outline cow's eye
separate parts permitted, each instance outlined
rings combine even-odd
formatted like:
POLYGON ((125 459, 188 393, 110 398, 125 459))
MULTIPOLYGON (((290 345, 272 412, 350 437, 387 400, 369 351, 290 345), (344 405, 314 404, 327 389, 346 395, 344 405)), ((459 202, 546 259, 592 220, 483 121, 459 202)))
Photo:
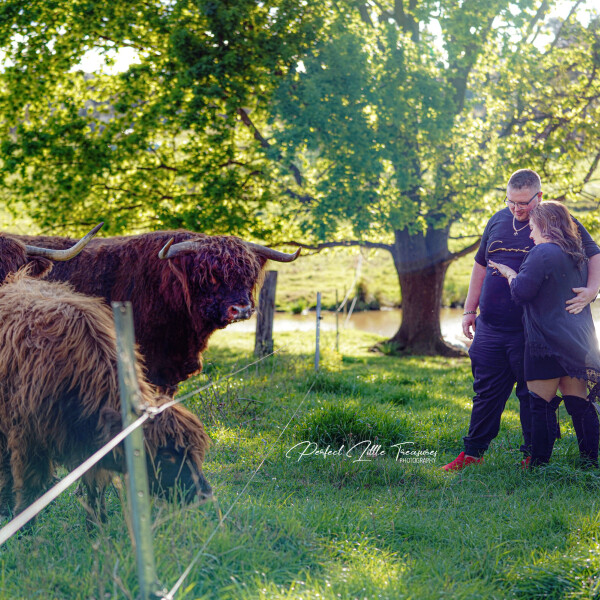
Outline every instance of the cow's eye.
POLYGON ((160 460, 168 462, 174 464, 177 462, 177 456, 173 453, 169 451, 162 451, 160 454, 160 460))

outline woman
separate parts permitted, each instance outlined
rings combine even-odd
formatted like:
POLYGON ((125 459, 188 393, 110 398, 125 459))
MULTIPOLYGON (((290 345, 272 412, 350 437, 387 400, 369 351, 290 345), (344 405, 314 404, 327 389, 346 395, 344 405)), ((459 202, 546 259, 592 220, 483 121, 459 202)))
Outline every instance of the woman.
POLYGON ((571 314, 565 310, 565 302, 573 295, 572 288, 585 286, 587 278, 587 265, 578 230, 567 209, 557 201, 545 201, 530 212, 530 236, 535 245, 529 252, 518 273, 509 267, 489 261, 508 281, 514 302, 524 305, 525 349, 525 377, 530 395, 532 423, 532 446, 531 465, 537 465, 549 462, 552 453, 557 426, 556 411, 562 399, 555 394, 560 389, 567 411, 572 417, 582 460, 589 465, 598 466, 599 422, 593 404, 587 400, 587 380, 600 381, 600 355, 589 304, 580 314, 571 314))

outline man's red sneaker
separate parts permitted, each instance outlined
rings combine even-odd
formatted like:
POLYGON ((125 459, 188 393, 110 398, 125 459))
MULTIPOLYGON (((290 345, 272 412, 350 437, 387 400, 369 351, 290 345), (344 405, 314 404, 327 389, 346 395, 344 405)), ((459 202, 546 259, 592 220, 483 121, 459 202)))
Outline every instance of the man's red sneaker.
POLYGON ((458 456, 455 460, 443 466, 441 470, 448 471, 457 471, 461 470, 465 467, 470 464, 479 463, 483 463, 483 458, 476 458, 469 456, 465 456, 464 450, 458 456))
POLYGON ((527 456, 526 458, 521 461, 521 468, 524 470, 528 470, 530 466, 531 456, 527 456))

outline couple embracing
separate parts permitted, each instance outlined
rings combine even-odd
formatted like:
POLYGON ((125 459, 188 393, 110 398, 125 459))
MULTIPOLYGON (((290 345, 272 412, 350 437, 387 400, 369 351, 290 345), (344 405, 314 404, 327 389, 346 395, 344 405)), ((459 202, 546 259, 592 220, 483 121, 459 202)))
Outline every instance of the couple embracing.
POLYGON ((588 466, 598 466, 599 422, 595 408, 587 396, 587 382, 600 382, 600 356, 589 303, 595 299, 600 285, 600 250, 588 233, 559 202, 542 201, 541 180, 536 172, 523 168, 512 175, 507 185, 506 208, 496 213, 487 224, 476 256, 463 316, 463 331, 473 342, 469 351, 474 379, 474 396, 469 431, 464 440, 464 451, 453 461, 442 468, 447 471, 459 470, 470 464, 480 462, 491 441, 498 434, 502 412, 515 384, 524 439, 522 466, 527 467, 549 462, 558 432, 557 409, 562 401, 573 421, 582 462, 588 466))

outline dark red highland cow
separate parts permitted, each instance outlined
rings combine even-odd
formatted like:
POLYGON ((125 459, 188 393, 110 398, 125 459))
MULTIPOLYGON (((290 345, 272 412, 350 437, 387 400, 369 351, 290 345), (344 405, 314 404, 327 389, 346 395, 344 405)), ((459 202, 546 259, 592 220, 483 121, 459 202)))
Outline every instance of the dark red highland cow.
MULTIPOLYGON (((5 275, 30 259, 27 248, 9 237, 0 235, 0 348, 0 513, 19 512, 41 494, 53 477, 55 462, 73 469, 121 430, 120 399, 118 384, 116 343, 112 313, 102 300, 77 293, 68 284, 36 280, 28 275, 31 270, 51 267, 46 258, 39 259, 19 272, 5 275)), ((177 485, 184 489, 186 501, 210 498, 212 491, 202 472, 204 453, 209 441, 198 418, 178 404, 168 409, 144 424, 144 434, 149 454, 148 472, 153 493, 164 494, 177 485)), ((125 468, 123 452, 118 448, 84 476, 90 504, 105 517, 104 490, 110 478, 110 471, 122 472, 125 468)), ((168 399, 157 395, 138 371, 141 393, 146 404, 158 406, 168 399)))
POLYGON ((0 232, 0 285, 10 273, 14 273, 26 264, 30 265, 28 272, 31 276, 41 277, 50 270, 53 264, 50 260, 61 261, 67 261, 73 258, 83 249, 102 227, 104 223, 100 223, 78 242, 72 241, 59 250, 42 247, 34 246, 18 240, 14 236, 0 232))
MULTIPOLYGON (((133 306, 136 341, 145 360, 148 380, 166 394, 174 395, 178 383, 201 371, 201 353, 206 347, 210 336, 216 329, 223 328, 232 322, 249 318, 255 310, 254 292, 267 259, 285 262, 293 261, 299 254, 286 254, 230 236, 211 236, 183 231, 166 231, 133 236, 95 239, 74 260, 56 265, 48 277, 53 280, 70 282, 80 293, 101 297, 108 301, 130 301, 133 306), (172 237, 175 243, 159 257, 159 253, 172 237)), ((74 243, 71 239, 51 237, 19 237, 24 242, 54 248, 64 248, 74 243)))

